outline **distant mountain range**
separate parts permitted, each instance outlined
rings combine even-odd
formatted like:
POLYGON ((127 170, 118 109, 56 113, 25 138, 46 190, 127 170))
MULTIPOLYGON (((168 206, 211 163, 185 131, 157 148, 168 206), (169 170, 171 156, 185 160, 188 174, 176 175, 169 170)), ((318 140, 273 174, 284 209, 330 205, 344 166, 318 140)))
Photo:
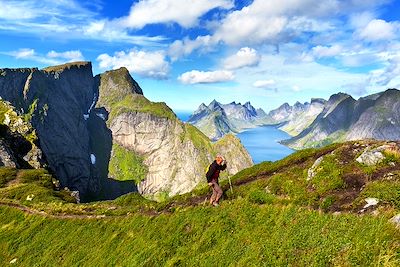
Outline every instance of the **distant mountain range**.
POLYGON ((228 133, 237 133, 247 128, 253 128, 261 125, 270 123, 272 122, 269 116, 261 109, 255 109, 249 101, 244 104, 234 102, 227 104, 222 104, 214 100, 207 106, 203 102, 196 111, 191 116, 188 121, 199 129, 211 139, 213 140, 217 140, 228 133))
POLYGON ((391 140, 400 140, 400 91, 396 89, 390 89, 383 92, 367 96, 356 100, 350 95, 343 93, 333 94, 328 101, 321 99, 314 99, 309 103, 297 103, 291 106, 286 103, 268 114, 275 123, 280 123, 279 128, 293 136, 291 139, 285 140, 282 143, 292 148, 297 149, 309 147, 318 147, 335 142, 364 139, 391 140))
POLYGON ((299 149, 310 147, 318 147, 335 142, 363 139, 400 140, 400 91, 396 89, 389 89, 385 91, 360 98, 356 100, 350 95, 343 93, 334 94, 327 100, 317 98, 305 103, 296 102, 293 106, 286 103, 266 114, 262 109, 256 109, 248 102, 243 105, 233 102, 227 105, 223 105, 214 100, 209 106, 202 104, 188 121, 194 125, 214 140, 230 132, 239 132, 246 128, 255 127, 262 125, 275 125, 292 136, 292 138, 280 142, 292 148, 299 149))

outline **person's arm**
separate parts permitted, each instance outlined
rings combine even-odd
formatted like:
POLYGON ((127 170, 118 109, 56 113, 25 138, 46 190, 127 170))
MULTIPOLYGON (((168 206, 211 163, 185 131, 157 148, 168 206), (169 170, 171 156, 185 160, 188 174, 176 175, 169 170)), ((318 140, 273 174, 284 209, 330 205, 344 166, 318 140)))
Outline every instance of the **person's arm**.
POLYGON ((222 165, 219 166, 219 169, 222 171, 224 171, 227 167, 226 161, 224 161, 222 165))
POLYGON ((211 164, 209 167, 208 172, 207 170, 206 177, 208 182, 211 182, 212 177, 216 170, 216 164, 211 164))

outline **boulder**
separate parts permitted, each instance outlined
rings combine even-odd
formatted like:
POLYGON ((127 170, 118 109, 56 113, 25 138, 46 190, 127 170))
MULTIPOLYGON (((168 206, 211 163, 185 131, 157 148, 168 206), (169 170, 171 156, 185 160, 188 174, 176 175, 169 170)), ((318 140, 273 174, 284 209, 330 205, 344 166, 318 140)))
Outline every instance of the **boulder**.
POLYGON ((390 145, 383 145, 376 148, 366 148, 362 154, 356 159, 356 161, 362 164, 364 164, 368 166, 372 166, 377 164, 384 160, 385 157, 382 152, 393 147, 390 145))
POLYGON ((311 168, 308 169, 308 175, 306 180, 308 181, 312 179, 317 174, 317 170, 320 165, 321 164, 323 160, 323 156, 322 156, 318 158, 314 163, 311 168))

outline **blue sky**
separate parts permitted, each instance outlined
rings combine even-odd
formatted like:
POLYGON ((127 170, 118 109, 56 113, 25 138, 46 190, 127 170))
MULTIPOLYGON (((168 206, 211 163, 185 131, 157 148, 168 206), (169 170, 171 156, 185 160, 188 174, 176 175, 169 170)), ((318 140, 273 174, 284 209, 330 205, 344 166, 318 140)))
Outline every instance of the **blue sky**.
POLYGON ((255 107, 261 107, 267 111, 285 102, 308 101, 313 97, 327 98, 332 94, 340 91, 349 93, 357 97, 391 88, 400 88, 400 1, 388 0, 278 0, 244 0, 240 1, 226 0, 122 0, 116 1, 96 0, 86 1, 64 0, 0 0, 0 68, 11 67, 40 67, 80 60, 92 61, 94 74, 125 66, 139 83, 147 97, 153 101, 164 101, 175 110, 194 110, 203 102, 208 103, 215 99, 223 103, 251 101, 255 107))

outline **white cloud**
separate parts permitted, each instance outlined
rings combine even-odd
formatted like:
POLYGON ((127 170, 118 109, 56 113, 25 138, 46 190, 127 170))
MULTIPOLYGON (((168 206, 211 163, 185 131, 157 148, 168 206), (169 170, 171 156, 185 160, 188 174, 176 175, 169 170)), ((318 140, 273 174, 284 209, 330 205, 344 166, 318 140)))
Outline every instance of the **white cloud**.
POLYGON ((12 57, 13 56, 18 59, 31 58, 36 55, 34 49, 24 48, 22 48, 17 51, 13 51, 9 53, 12 57))
POLYGON ((195 40, 191 40, 187 37, 182 40, 175 40, 170 46, 168 51, 168 55, 173 59, 171 60, 177 60, 177 59, 188 55, 194 51, 200 48, 206 50, 210 47, 215 44, 213 39, 212 39, 210 35, 205 35, 207 36, 198 36, 195 40))
POLYGON ((371 72, 370 77, 371 82, 381 86, 387 86, 394 80, 399 78, 400 76, 400 53, 387 60, 389 61, 386 67, 382 69, 371 72))
MULTIPOLYGON (((22 1, 18 0, 0 0, 0 21, 0 30, 34 35, 49 38, 73 40, 95 40, 109 42, 128 43, 146 46, 156 46, 166 39, 158 36, 133 35, 125 28, 118 24, 105 19, 99 19, 99 14, 85 7, 89 5, 94 6, 99 5, 93 2, 83 4, 75 0, 64 0, 60 1, 48 0, 36 1, 38 0, 26 0, 22 1)), ((95 9, 99 10, 99 6, 95 9)))
POLYGON ((271 80, 257 80, 257 81, 253 83, 253 87, 260 88, 270 88, 276 85, 276 82, 274 80, 270 79, 271 80))
POLYGON ((200 17, 210 10, 216 8, 221 8, 228 9, 233 7, 233 2, 229 0, 198 0, 194 1, 180 0, 142 0, 132 5, 129 16, 119 19, 120 23, 125 27, 135 28, 139 29, 149 24, 160 23, 177 23, 183 27, 187 28, 196 25, 198 22, 198 18, 200 17))
POLYGON ((296 85, 292 86, 292 90, 296 92, 298 92, 302 89, 299 87, 301 86, 296 85))
POLYGON ((248 47, 243 47, 235 54, 225 59, 223 63, 225 69, 238 69, 244 67, 248 67, 255 66, 259 63, 261 58, 259 54, 258 54, 256 50, 248 47))
POLYGON ((38 53, 33 49, 27 48, 22 48, 16 51, 6 52, 2 52, 1 54, 12 56, 18 59, 30 60, 45 64, 54 65, 75 61, 83 61, 84 59, 82 53, 78 50, 68 51, 62 52, 50 51, 45 55, 38 53))
POLYGON ((343 50, 343 49, 340 45, 324 46, 319 46, 321 45, 312 48, 312 55, 316 57, 316 58, 331 57, 337 56, 341 54, 343 50))
POLYGON ((203 71, 193 70, 188 72, 184 73, 178 77, 178 80, 185 84, 209 83, 215 83, 222 82, 231 81, 235 78, 232 72, 230 71, 225 70, 209 71, 203 71))
POLYGON ((75 50, 62 52, 57 52, 53 50, 47 53, 47 55, 48 58, 56 58, 64 59, 68 61, 80 61, 84 60, 84 58, 82 54, 79 50, 75 50))
POLYGON ((379 19, 374 19, 367 24, 365 28, 362 29, 359 33, 359 37, 368 41, 372 41, 389 40, 395 37, 396 27, 398 26, 393 23, 387 22, 383 20, 379 19))
POLYGON ((133 49, 127 52, 123 51, 115 52, 113 56, 106 54, 102 54, 97 57, 97 61, 99 61, 100 68, 105 69, 111 68, 113 69, 117 69, 121 67, 125 67, 132 73, 140 75, 144 77, 149 77, 159 79, 163 79, 167 78, 170 68, 169 63, 166 61, 164 52, 160 51, 148 52, 133 49))

